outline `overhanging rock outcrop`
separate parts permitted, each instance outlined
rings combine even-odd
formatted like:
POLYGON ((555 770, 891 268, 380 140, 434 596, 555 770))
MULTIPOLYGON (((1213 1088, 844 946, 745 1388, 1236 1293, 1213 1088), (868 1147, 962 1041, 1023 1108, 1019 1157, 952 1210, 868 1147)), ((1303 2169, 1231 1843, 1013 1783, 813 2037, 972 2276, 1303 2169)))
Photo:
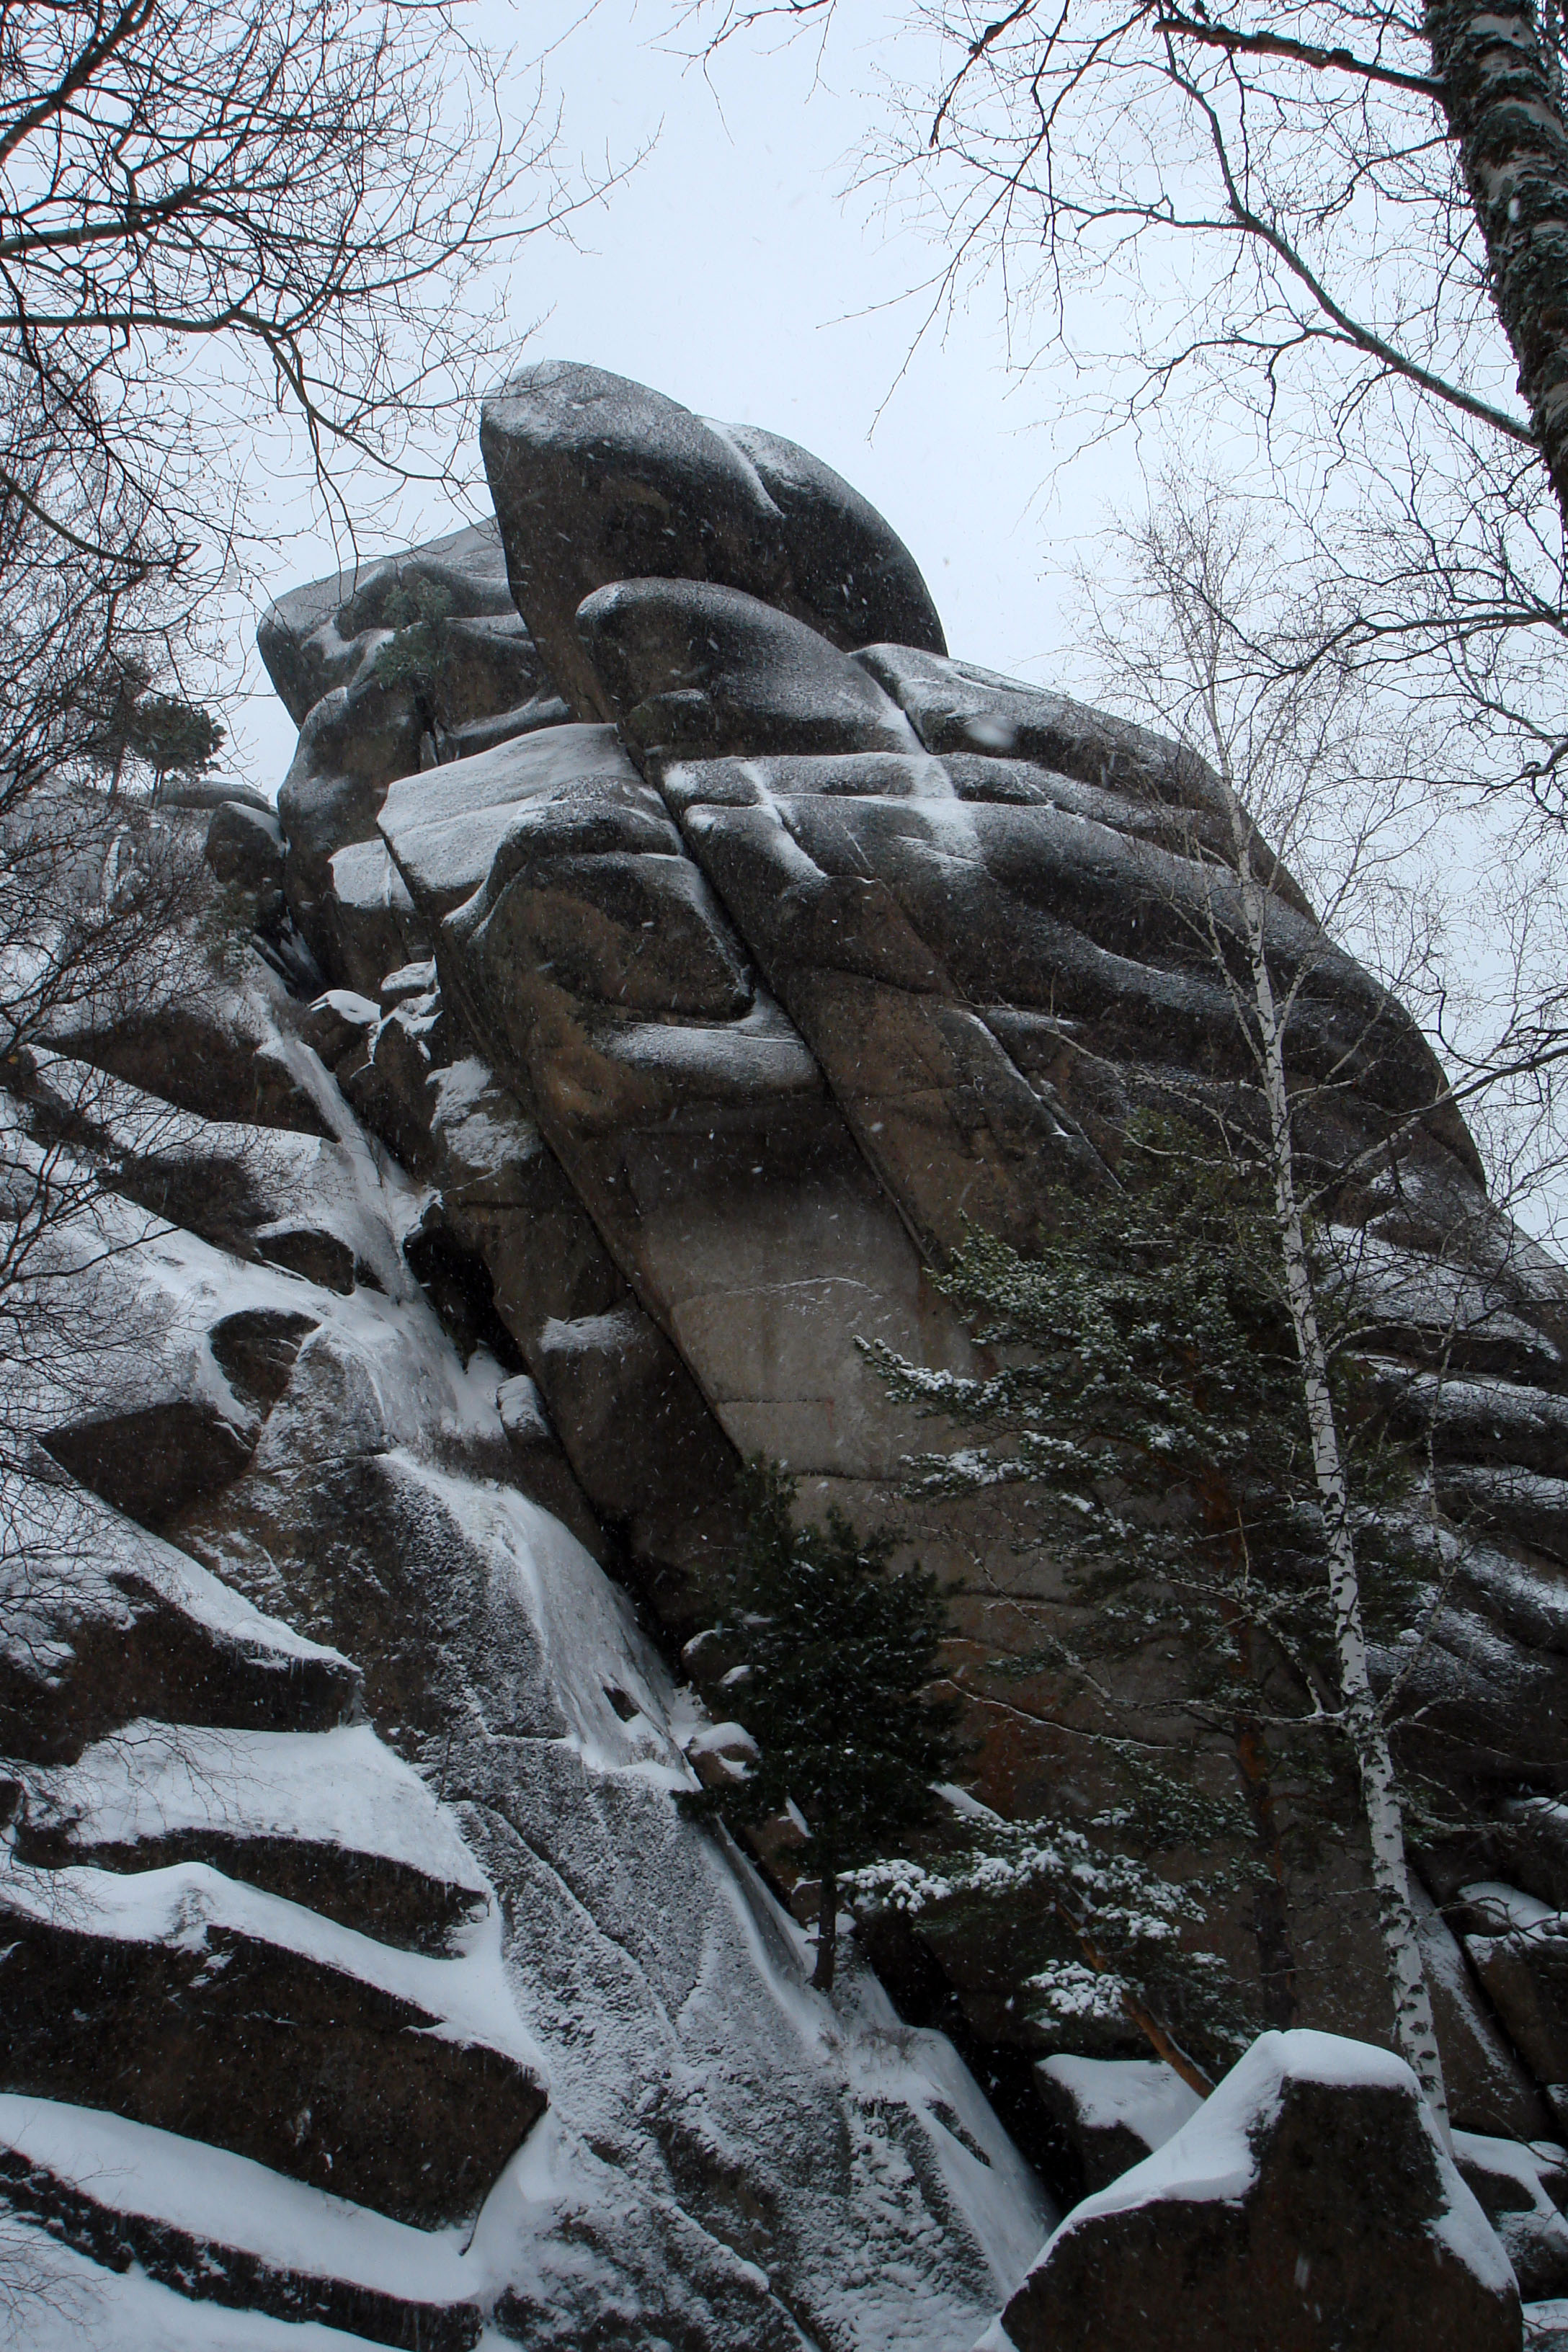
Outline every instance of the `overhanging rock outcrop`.
MULTIPOLYGON (((977 1792, 1009 1813, 1070 1800, 1092 1811, 1115 1711, 1037 1666, 1022 1682, 996 1663, 1042 1653, 1068 1600, 1057 1566, 1019 1542, 1005 1497, 907 1511, 899 1463, 942 1432, 890 1406, 859 1342, 956 1370, 984 1361, 929 1277, 972 1224, 1028 1247, 1048 1192, 1105 1184, 1128 1119, 1142 1107, 1245 1118, 1248 1066, 1214 950, 1242 937, 1222 794, 1200 760, 1136 726, 951 656, 908 552, 842 484, 785 445, 710 427, 660 396, 584 366, 524 369, 487 407, 481 435, 508 577, 548 677, 500 740, 468 750, 455 707, 441 755, 375 752, 374 782, 331 806, 335 866, 379 860, 435 970, 429 999, 398 1004, 342 1065, 350 1097, 437 1189, 431 1216, 477 1264, 584 1490, 674 1640, 700 1622, 703 1560, 733 1532, 726 1494, 737 1456, 760 1449, 790 1463, 810 1504, 897 1518, 953 1586, 953 1670, 983 1740, 977 1792), (491 1126, 483 1178, 449 1152, 454 1102, 474 1086, 507 1101, 511 1145, 491 1126), (532 1201, 575 1274, 557 1300, 527 1267, 532 1201)), ((1374 1334, 1390 1413, 1414 1423, 1457 1374, 1536 1426, 1568 1378, 1565 1276, 1494 1213, 1437 1062, 1405 1010, 1324 934, 1291 876, 1276 866, 1268 915, 1270 957, 1296 991, 1289 1048, 1300 1092, 1298 1144, 1377 1307, 1374 1334)), ((1520 1486, 1526 1461, 1448 1402, 1435 1427, 1437 1491, 1468 1521, 1446 1611, 1406 1669, 1421 1760, 1494 1822, 1489 1847, 1434 1864, 1442 1902, 1481 1871, 1540 1880, 1538 1852, 1508 1828, 1510 1801, 1568 1776, 1568 1645, 1557 1639, 1549 1496, 1520 1486)), ((1347 1851, 1321 1855, 1293 1888, 1303 2019, 1379 2039, 1388 2031, 1363 1868, 1347 1851)), ((1481 2131, 1541 2132, 1548 2111, 1436 1909, 1426 1922, 1460 2118, 1481 2131)), ((1030 2055, 1041 2049, 1005 1968, 958 1940, 940 1956, 970 2030, 1030 2055)), ((290 835, 289 887, 322 941, 353 924, 290 835)), ((1144 1664, 1137 1688, 1143 1728, 1191 1752, 1181 1698, 1144 1664)), ((1226 1948, 1244 1983, 1257 1958, 1239 1910, 1226 1948)), ((1193 1771, 1223 1791, 1226 1760, 1193 1752, 1193 1771)))
MULTIPOLYGON (((222 2157, 316 2196, 329 2147, 394 2237, 386 2297, 327 2214, 216 2242, 202 2212, 99 2211, 82 2184, 97 2158, 46 2000, 35 2032, 48 2130, 6 2119, 9 2178, 86 2261, 118 2231, 154 2283, 196 2260, 302 2316, 467 2343, 481 2324, 540 2347, 630 2336, 724 2347, 972 2342, 1038 2250, 1046 2209, 936 2021, 950 2025, 1026 2134, 1037 2058, 1138 2057, 1136 2041, 1043 2028, 1013 1947, 953 1929, 873 1944, 906 2023, 857 1957, 832 2019, 804 1986, 799 1931, 741 1860, 679 1817, 671 1798, 735 1736, 729 1695, 671 1679, 674 1653, 703 1622, 708 1564, 735 1537, 734 1470, 754 1450, 788 1462, 807 1507, 894 1520, 952 1591, 949 1669, 976 1739, 975 1794, 1011 1816, 1103 1804, 1106 1744, 1134 1726, 1212 1795, 1235 1779, 1155 1641, 1097 1693, 1043 1664, 1072 1595, 1002 1492, 912 1507, 901 1458, 958 1438, 890 1402, 860 1343, 957 1370, 989 1362, 931 1278, 972 1224, 1030 1247, 1047 1201, 1104 1188, 1139 1109, 1247 1118, 1248 1070, 1215 953, 1241 936, 1223 801, 1203 763, 1140 728, 952 656, 913 559, 862 499, 806 454, 584 366, 515 375, 482 423, 496 520, 280 600, 263 626, 267 662, 302 732, 279 804, 286 902, 328 985, 308 1009, 270 981, 195 1005, 180 1033, 58 1041, 107 1075, 103 1118, 71 1144, 110 1164, 139 1368, 47 1423, 55 1475, 116 1544, 45 1598, 0 1689, 26 1779, 12 1908, 64 1984, 90 1938, 216 2046, 222 1979, 353 2017, 362 2057, 386 2037, 393 2105, 434 2036, 443 2097, 485 2124, 459 2184, 399 2183, 353 2097, 298 2148, 229 2137, 222 2157), (321 1742, 373 1742, 325 1799, 281 1817, 321 1742), (408 2241, 480 2202, 472 2245, 426 2263, 408 2241), (155 1151, 134 1142, 162 1097, 195 1125, 155 1151), (236 1773, 275 1755, 277 1801, 242 1793, 236 1773), (190 1773, 157 1761, 168 1726, 191 1734, 190 1773), (307 2242, 335 2267, 318 2282, 279 2250, 307 2242), (238 1124, 288 1127, 268 1162, 238 1124)), ((1429 1435, 1447 1601, 1427 1641, 1400 1656, 1414 1717, 1405 1753, 1480 1824, 1430 1848, 1421 1917, 1456 2121, 1497 2146, 1559 2130, 1568 1882, 1568 1278, 1495 1213, 1435 1056, 1405 1009, 1325 936, 1291 877, 1274 872, 1269 954, 1293 984, 1299 1142, 1368 1315, 1371 1385, 1391 1423, 1429 1435)), ((1385 2042, 1390 2029, 1368 1874, 1351 1840, 1289 1860, 1302 2022, 1385 2042)), ((1244 1999, 1258 1997, 1247 1895, 1212 1924, 1244 1999)), ((182 2129, 179 2111, 121 2095, 117 2125, 144 2146, 182 2129)), ((269 916, 268 955, 300 984, 310 957, 269 916)), ((212 860, 234 892, 236 823, 223 823, 212 860)))

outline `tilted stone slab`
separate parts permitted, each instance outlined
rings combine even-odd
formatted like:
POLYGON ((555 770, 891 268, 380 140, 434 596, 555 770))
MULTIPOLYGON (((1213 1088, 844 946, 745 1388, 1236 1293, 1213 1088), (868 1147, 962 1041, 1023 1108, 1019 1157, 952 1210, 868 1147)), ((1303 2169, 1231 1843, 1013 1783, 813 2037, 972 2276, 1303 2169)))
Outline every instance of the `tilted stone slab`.
POLYGON ((17 1857, 36 1868, 80 1865, 122 1873, 146 1872, 193 1860, 401 1949, 442 1953, 457 1932, 489 1909, 489 1889, 472 1857, 425 1783, 363 1724, 317 1733, 268 1733, 142 1722, 127 1726, 68 1767, 28 1774, 13 1835, 17 1857))
MULTIPOLYGON (((574 806, 626 805, 629 821, 642 811, 659 827, 658 846, 678 845, 657 796, 645 785, 610 727, 569 725, 529 734, 491 750, 396 782, 390 787, 377 823, 414 900, 432 925, 472 896, 491 875, 501 841, 527 814, 542 816, 563 788, 570 788, 574 806)), ((605 848, 620 845, 619 834, 595 844, 605 848)), ((551 848, 586 845, 556 838, 551 848)))
POLYGON ((436 2228, 472 2215, 546 2102, 520 2040, 500 2041, 449 2008, 444 1995, 462 1998, 462 1964, 395 1952, 195 1864, 126 1877, 84 1869, 35 1872, 14 1866, 0 1878, 0 1990, 9 2023, 0 2080, 5 2089, 106 2107, 131 2119, 206 2141, 419 2226, 436 2228))
MULTIPOLYGON (((979 799, 1007 761, 980 761, 971 802, 937 788, 915 761, 733 759, 671 764, 663 773, 668 804, 773 988, 814 1048, 866 1154, 928 1248, 954 1246, 967 1219, 1028 1247, 1050 1185, 1103 1181, 1103 1162, 1049 1071, 1069 1045, 1102 1058, 1116 1052, 1161 1067, 1185 1061, 1202 1079, 1247 1074, 1247 1048, 1226 985, 1213 969, 1210 928, 1243 953, 1237 887, 1226 875, 1088 816, 1074 797, 1137 814, 1145 805, 1065 780, 1058 801, 1039 791, 1027 803, 979 799), (1033 1056, 1016 1016, 1050 1007, 1050 1051, 1033 1056)), ((1361 1087, 1378 1109, 1405 1110, 1440 1090, 1438 1066, 1402 1009, 1291 907, 1269 901, 1270 954, 1299 988, 1290 1039, 1295 1065, 1361 1087)))
POLYGON ((712 425, 659 393, 584 363, 545 362, 521 369, 481 409, 480 443, 507 555, 511 590, 557 684, 579 719, 606 719, 614 714, 574 628, 574 616, 585 597, 611 582, 656 577, 720 583, 776 605, 845 646, 885 636, 943 650, 941 626, 912 558, 876 510, 820 461, 771 433, 712 425))
POLYGON ((22 1528, 23 1553, 5 1577, 0 1664, 0 1748, 15 1758, 40 1763, 69 1762, 94 1741, 150 1712, 184 1724, 277 1730, 321 1730, 345 1720, 360 1705, 361 1675, 349 1659, 267 1616, 203 1568, 79 1489, 60 1498, 40 1487, 36 1499, 47 1517, 22 1528))
POLYGON ((329 862, 329 882, 318 919, 318 937, 323 943, 329 965, 349 989, 374 995, 384 974, 428 950, 429 932, 384 843, 375 837, 355 841, 334 853, 329 862))

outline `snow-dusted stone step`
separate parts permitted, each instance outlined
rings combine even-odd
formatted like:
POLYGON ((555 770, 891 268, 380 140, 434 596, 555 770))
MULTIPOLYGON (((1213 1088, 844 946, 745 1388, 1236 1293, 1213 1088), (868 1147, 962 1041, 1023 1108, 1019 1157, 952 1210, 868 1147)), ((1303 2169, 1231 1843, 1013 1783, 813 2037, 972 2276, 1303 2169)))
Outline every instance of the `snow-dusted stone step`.
POLYGON ((79 1488, 58 1494, 40 1487, 30 1498, 38 1515, 26 1547, 0 1575, 0 1752, 36 1764, 69 1762, 92 1743, 129 1722, 153 1715, 176 1724, 262 1730, 323 1730, 343 1722, 359 1708, 362 1677, 349 1659, 266 1615, 204 1569, 79 1488))
POLYGON ((14 1863, 0 1876, 0 1999, 9 2027, 0 2075, 5 2088, 103 2106, 140 2122, 199 2137, 426 2229, 471 2216, 545 2105, 545 2092, 499 1971, 497 1925, 477 1927, 470 1954, 447 1960, 401 1953, 195 1863, 125 1877, 87 1867, 37 1872, 14 1863))
POLYGON ((502 842, 517 827, 521 864, 531 833, 538 836, 558 791, 568 785, 574 793, 571 810, 554 813, 558 834, 563 817, 575 818, 577 838, 536 841, 533 855, 628 846, 679 847, 657 795, 640 781, 611 726, 571 725, 540 732, 393 783, 377 822, 395 865, 424 919, 432 926, 472 895, 489 876, 502 842), (585 822, 613 830, 613 839, 585 838, 585 822))
POLYGON ((422 1780, 364 1725, 307 1735, 206 1730, 141 1722, 89 1750, 72 1767, 28 1775, 14 1842, 23 1862, 47 1868, 82 1864, 116 1872, 143 1872, 196 1861, 397 1948, 439 1954, 450 1948, 457 1930, 486 1912, 490 1893, 471 1854, 422 1780))
POLYGON ((418 2352, 462 2352, 478 2340, 483 2319, 473 2300, 473 2264, 464 2263, 456 2236, 419 2231, 218 2148, 99 2111, 12 2095, 0 2095, 0 2197, 16 2215, 38 2221, 58 2242, 111 2273, 134 2265, 150 2280, 201 2303, 344 2330, 358 2338, 418 2352))

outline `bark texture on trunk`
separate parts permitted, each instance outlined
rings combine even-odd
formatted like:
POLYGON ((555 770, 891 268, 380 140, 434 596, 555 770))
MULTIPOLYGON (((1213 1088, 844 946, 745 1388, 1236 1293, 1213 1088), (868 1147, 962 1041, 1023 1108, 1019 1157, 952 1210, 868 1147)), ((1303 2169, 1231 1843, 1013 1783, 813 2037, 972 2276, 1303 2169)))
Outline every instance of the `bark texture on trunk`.
POLYGON ((1285 1288, 1301 1368, 1303 1399, 1328 1553, 1328 1572, 1343 1720, 1358 1766, 1392 1999, 1395 2044, 1414 2073, 1445 2144, 1452 2145, 1445 2084, 1430 1995, 1409 1889, 1403 1819, 1386 1728, 1371 1681, 1348 1486, 1296 1179, 1292 1119, 1284 1052, 1284 1029, 1267 953, 1263 887, 1250 866, 1250 827, 1227 774, 1224 779, 1242 882, 1259 1075, 1265 1099, 1285 1288))
POLYGON ((1427 0, 1424 23, 1470 198, 1485 238, 1496 306, 1519 365, 1519 381, 1564 520, 1568 525, 1568 138, 1553 71, 1532 10, 1523 0, 1427 0))

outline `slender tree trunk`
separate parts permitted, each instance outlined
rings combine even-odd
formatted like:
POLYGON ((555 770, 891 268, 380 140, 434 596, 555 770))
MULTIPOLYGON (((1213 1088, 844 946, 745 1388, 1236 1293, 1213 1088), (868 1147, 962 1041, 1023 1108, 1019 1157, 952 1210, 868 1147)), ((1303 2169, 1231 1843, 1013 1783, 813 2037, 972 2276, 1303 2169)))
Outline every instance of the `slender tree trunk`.
POLYGON ((1425 24, 1446 112, 1489 257, 1494 303, 1519 364, 1519 381, 1564 521, 1568 524, 1568 127, 1564 124, 1555 58, 1542 38, 1528 0, 1426 0, 1425 24))
MULTIPOLYGON (((1157 2015, 1123 1982, 1121 1996, 1122 2009, 1130 2022, 1142 2032, 1158 2058, 1164 2063, 1202 2098, 1207 2098, 1215 2084, 1182 2047, 1157 2015)), ((1058 1899, 1056 1905, 1058 1915, 1075 1935, 1087 1963, 1100 1974, 1116 1974, 1113 1964, 1096 1941, 1087 1921, 1066 1902, 1058 1899)))
POLYGON ((811 1981, 814 1989, 825 1993, 831 1992, 835 1978, 837 1935, 838 1885, 837 1869, 827 1866, 822 1874, 817 1927, 816 1965, 811 1981))
POLYGON ((1280 1023, 1265 948, 1263 890, 1251 871, 1247 820, 1230 793, 1247 916, 1254 1010, 1258 1021, 1278 1220, 1289 1312, 1300 1354, 1314 1472, 1329 1552, 1329 1575, 1342 1700, 1361 1781, 1399 2051, 1412 2068, 1445 2141, 1450 2138, 1446 2093, 1428 1988, 1411 1901, 1402 1820, 1385 1727, 1370 1680, 1348 1492, 1295 1177, 1292 1133, 1280 1023))

